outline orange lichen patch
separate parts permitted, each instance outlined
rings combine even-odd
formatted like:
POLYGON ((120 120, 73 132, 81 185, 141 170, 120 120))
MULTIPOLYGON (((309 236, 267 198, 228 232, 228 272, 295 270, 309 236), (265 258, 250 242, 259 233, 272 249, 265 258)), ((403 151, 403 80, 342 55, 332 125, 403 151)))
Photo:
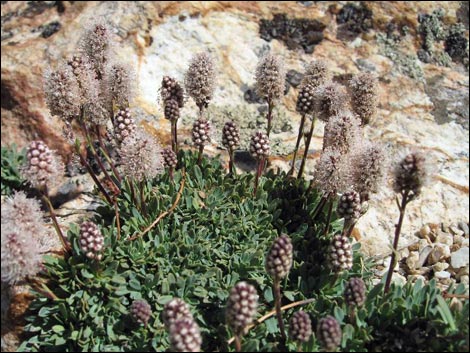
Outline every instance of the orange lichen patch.
POLYGON ((19 320, 22 320, 22 318, 34 297, 34 296, 28 293, 23 292, 13 296, 11 300, 11 304, 9 310, 9 315, 13 322, 18 323, 19 320))
POLYGON ((352 231, 351 235, 356 241, 360 241, 361 239, 361 235, 359 230, 355 227, 354 227, 352 231))
MULTIPOLYGON (((171 137, 169 131, 166 129, 158 129, 146 121, 142 121, 140 124, 145 130, 158 139, 159 143, 163 146, 170 145, 171 143, 171 137)), ((164 119, 160 119, 165 121, 167 121, 164 119)))

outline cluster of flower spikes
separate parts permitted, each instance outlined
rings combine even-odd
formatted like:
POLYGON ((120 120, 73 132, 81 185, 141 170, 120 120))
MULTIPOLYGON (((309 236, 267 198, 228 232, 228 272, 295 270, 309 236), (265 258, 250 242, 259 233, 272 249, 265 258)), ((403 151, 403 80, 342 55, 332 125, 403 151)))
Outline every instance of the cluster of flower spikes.
POLYGON ((251 285, 243 281, 238 283, 231 289, 227 303, 226 310, 226 320, 228 325, 232 328, 236 335, 244 334, 244 329, 253 321, 258 305, 258 295, 256 289, 251 285))
POLYGON ((360 117, 362 126, 368 124, 375 115, 377 110, 378 100, 377 90, 378 88, 378 80, 372 73, 360 73, 351 79, 349 83, 350 86, 352 107, 354 112, 360 117))
POLYGON ((195 321, 191 313, 188 305, 181 299, 177 298, 174 298, 165 305, 163 313, 163 321, 167 330, 169 331, 171 348, 173 351, 180 352, 196 352, 200 351, 202 340, 199 327, 195 321))
POLYGON ((329 77, 329 71, 325 63, 321 61, 313 61, 307 66, 305 74, 300 86, 300 89, 296 104, 296 111, 302 114, 313 114, 315 107, 315 92, 316 88, 324 84, 328 81, 329 77))
POLYGON ((269 156, 270 150, 269 139, 267 135, 262 132, 258 131, 252 136, 249 147, 250 153, 254 158, 259 159, 269 156))
POLYGON ((173 78, 169 76, 164 76, 162 80, 161 93, 161 97, 163 101, 164 107, 164 114, 165 118, 171 121, 177 121, 180 116, 180 110, 184 105, 184 93, 183 89, 179 83, 173 78))
POLYGON ((98 261, 102 259, 102 252, 104 244, 104 238, 101 232, 98 227, 95 223, 88 221, 84 221, 80 226, 80 236, 79 241, 81 249, 85 253, 88 258, 98 261))
POLYGON ((154 136, 139 127, 134 133, 125 139, 121 144, 119 150, 119 154, 121 158, 121 171, 124 176, 133 178, 139 181, 143 180, 144 178, 151 179, 164 171, 164 163, 160 145, 157 142, 154 136))

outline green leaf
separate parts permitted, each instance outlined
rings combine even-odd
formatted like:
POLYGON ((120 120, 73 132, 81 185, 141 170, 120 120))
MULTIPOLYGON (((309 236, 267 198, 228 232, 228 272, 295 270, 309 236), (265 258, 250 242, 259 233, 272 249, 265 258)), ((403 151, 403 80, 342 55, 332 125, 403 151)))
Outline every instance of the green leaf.
POLYGON ((173 299, 173 296, 169 295, 163 295, 165 296, 161 296, 157 299, 157 303, 163 305, 167 304, 167 303, 173 299))
POLYGON ((441 316, 445 323, 449 325, 452 331, 456 331, 456 326, 455 321, 449 308, 446 302, 442 296, 438 295, 436 298, 438 303, 438 307, 437 308, 441 316))
POLYGON ((277 319, 274 317, 272 317, 265 321, 265 323, 266 327, 269 333, 273 334, 278 332, 278 330, 277 319))
POLYGON ((95 276, 86 269, 84 267, 81 271, 82 276, 87 279, 93 279, 95 276))
POLYGON ((56 325, 52 326, 52 331, 56 333, 60 333, 64 331, 66 329, 61 325, 56 325))
POLYGON ((336 306, 334 309, 334 315, 336 319, 337 319, 339 323, 342 323, 344 318, 344 312, 340 307, 336 306))

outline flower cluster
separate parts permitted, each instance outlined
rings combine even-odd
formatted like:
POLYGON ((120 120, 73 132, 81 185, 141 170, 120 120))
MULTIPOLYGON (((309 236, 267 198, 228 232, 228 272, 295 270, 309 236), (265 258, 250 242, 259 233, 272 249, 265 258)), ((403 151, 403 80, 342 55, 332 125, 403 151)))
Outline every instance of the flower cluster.
POLYGON ((285 87, 285 79, 286 73, 284 64, 281 57, 267 53, 260 61, 256 69, 256 87, 259 95, 269 100, 277 100, 282 97, 285 87))
POLYGON ((212 98, 215 88, 215 66, 212 57, 207 53, 199 53, 193 57, 185 76, 185 84, 186 92, 193 98, 200 110, 206 108, 212 98))
POLYGON ((163 158, 161 152, 161 148, 154 137, 142 129, 137 129, 134 134, 125 139, 122 143, 119 150, 119 154, 121 158, 121 169, 124 176, 130 177, 140 181, 146 178, 151 179, 163 172, 163 158))

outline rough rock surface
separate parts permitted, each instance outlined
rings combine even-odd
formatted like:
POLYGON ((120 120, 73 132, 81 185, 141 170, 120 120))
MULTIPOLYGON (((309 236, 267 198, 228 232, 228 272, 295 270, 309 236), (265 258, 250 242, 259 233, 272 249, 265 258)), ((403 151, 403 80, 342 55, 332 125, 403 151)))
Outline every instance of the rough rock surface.
MULTIPOLYGON (((60 120, 50 115, 44 101, 42 82, 44 69, 72 55, 83 26, 91 16, 104 16, 115 25, 120 55, 136 64, 139 92, 133 104, 145 113, 146 119, 164 141, 168 140, 169 123, 162 118, 162 108, 158 100, 158 89, 163 75, 172 75, 181 81, 193 53, 209 49, 217 61, 219 74, 212 108, 216 117, 218 111, 236 111, 244 105, 243 113, 237 118, 256 120, 258 104, 248 104, 244 99, 244 92, 254 84, 255 67, 260 56, 270 50, 284 57, 288 69, 302 72, 304 64, 313 59, 325 59, 338 80, 363 70, 375 72, 380 78, 379 111, 376 119, 366 129, 366 137, 388 144, 394 152, 405 148, 417 148, 425 151, 433 161, 431 182, 419 199, 410 203, 403 229, 402 243, 411 242, 415 230, 428 222, 461 220, 468 222, 469 194, 468 73, 461 63, 452 63, 447 67, 420 62, 416 55, 420 45, 418 14, 429 14, 440 7, 444 10, 443 24, 450 25, 457 22, 462 8, 459 2, 404 3, 365 2, 373 16, 357 17, 367 22, 352 25, 341 10, 347 2, 323 2, 312 4, 273 2, 85 2, 2 2, 2 144, 13 142, 24 145, 32 138, 41 138, 65 155, 71 150, 61 137, 60 120), (285 44, 287 39, 266 41, 259 36, 260 20, 272 19, 278 13, 285 13, 287 18, 315 20, 323 30, 323 39, 314 46, 312 54, 305 53, 301 46, 285 44), (403 65, 417 69, 415 78, 403 69, 403 65), (411 63, 399 61, 401 52, 408 56, 411 63), (345 27, 352 35, 342 37, 345 27), (384 36, 395 41, 392 47, 390 40, 383 41, 384 36)), ((359 222, 357 227, 366 253, 387 252, 398 213, 390 189, 386 187, 372 202, 369 212, 359 222)), ((296 89, 291 88, 283 100, 280 113, 288 123, 273 134, 280 142, 277 152, 286 156, 292 151, 299 119, 295 111, 296 89)), ((318 124, 310 157, 318 157, 324 127, 318 124)), ((181 114, 189 119, 197 112, 194 103, 190 100, 181 114)), ((308 39, 303 33, 288 39, 299 43, 308 39)), ((308 176, 313 172, 314 159, 308 165, 308 176)), ((189 129, 180 121, 181 131, 189 129)))

